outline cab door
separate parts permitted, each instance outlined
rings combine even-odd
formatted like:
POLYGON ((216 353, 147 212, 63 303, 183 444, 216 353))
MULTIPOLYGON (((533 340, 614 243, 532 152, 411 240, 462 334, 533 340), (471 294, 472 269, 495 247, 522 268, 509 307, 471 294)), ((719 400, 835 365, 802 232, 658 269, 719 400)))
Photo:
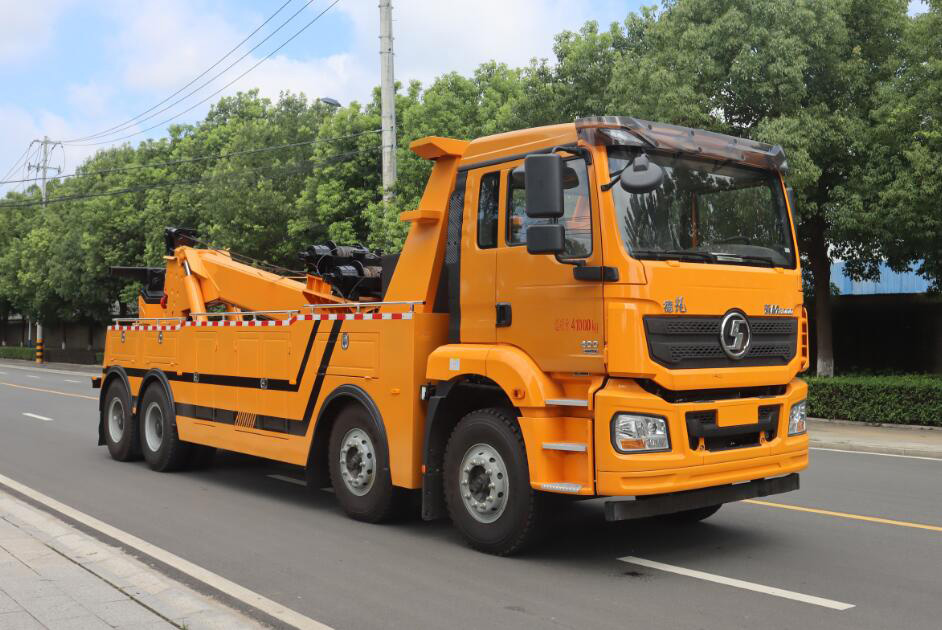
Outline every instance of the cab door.
POLYGON ((461 240, 460 291, 460 341, 466 343, 493 343, 496 339, 495 310, 495 290, 496 258, 498 239, 501 178, 502 174, 499 166, 488 169, 475 169, 468 173, 461 240))
POLYGON ((497 341, 519 347, 532 357, 544 372, 604 372, 604 338, 602 284, 601 280, 576 280, 574 272, 577 263, 592 266, 602 266, 601 240, 598 233, 598 203, 594 193, 597 189, 593 171, 581 156, 565 160, 564 193, 564 215, 559 221, 565 228, 566 251, 560 255, 529 254, 526 247, 526 227, 548 219, 531 219, 526 216, 525 180, 522 160, 505 165, 502 176, 501 231, 497 253, 495 317, 497 341))

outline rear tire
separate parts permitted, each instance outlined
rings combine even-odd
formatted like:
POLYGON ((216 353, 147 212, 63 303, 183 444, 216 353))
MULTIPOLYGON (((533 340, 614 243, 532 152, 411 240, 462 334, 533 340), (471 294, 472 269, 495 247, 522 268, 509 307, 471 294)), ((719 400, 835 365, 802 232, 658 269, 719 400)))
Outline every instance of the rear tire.
POLYGON ((145 459, 152 470, 160 472, 167 472, 181 469, 186 465, 191 451, 191 444, 181 441, 178 436, 175 415, 162 386, 157 382, 148 387, 143 396, 139 407, 140 427, 140 445, 145 459))
POLYGON ((722 507, 722 503, 718 505, 703 507, 660 516, 658 519, 665 523, 672 525, 681 525, 690 524, 702 521, 716 513, 722 507))
POLYGON ((389 467, 388 453, 384 443, 380 440, 371 417, 362 406, 354 404, 341 409, 331 430, 329 449, 329 467, 331 482, 338 500, 347 515, 356 520, 375 523, 387 520, 395 514, 398 506, 397 498, 399 494, 392 485, 389 467))
POLYGON ((510 409, 492 408, 470 412, 458 423, 447 443, 444 470, 445 498, 451 520, 473 548, 490 554, 511 555, 525 550, 536 542, 545 512, 545 497, 530 487, 529 470, 524 443, 515 415, 510 409))
POLYGON ((109 385, 106 392, 101 411, 101 419, 105 440, 109 453, 114 460, 125 462, 137 460, 141 458, 139 430, 139 423, 132 412, 129 392, 121 379, 115 379, 109 385))

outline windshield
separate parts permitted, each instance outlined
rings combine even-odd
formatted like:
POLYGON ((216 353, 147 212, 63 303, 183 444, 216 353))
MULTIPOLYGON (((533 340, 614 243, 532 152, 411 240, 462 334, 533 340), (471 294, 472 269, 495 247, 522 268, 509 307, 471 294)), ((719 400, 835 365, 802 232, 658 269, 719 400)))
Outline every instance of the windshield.
MULTIPOLYGON (((647 157, 663 169, 665 177, 659 187, 646 194, 628 193, 616 183, 611 189, 624 242, 633 257, 643 259, 677 259, 694 262, 755 265, 795 268, 795 256, 783 193, 778 176, 772 172, 716 161, 677 157, 649 152, 647 157)), ((639 153, 637 148, 609 147, 609 171, 614 175, 630 164, 639 153)))

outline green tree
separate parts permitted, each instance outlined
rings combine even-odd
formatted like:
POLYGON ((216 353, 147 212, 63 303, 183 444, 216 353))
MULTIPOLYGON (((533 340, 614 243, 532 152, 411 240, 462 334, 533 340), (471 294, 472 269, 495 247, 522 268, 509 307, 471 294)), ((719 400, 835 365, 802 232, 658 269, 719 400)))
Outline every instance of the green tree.
POLYGON ((865 155, 860 148, 868 145, 870 114, 877 104, 878 86, 891 78, 899 67, 898 51, 907 20, 905 0, 679 0, 668 2, 660 13, 646 12, 625 21, 625 49, 619 52, 608 88, 608 113, 625 114, 712 129, 783 145, 788 153, 798 204, 800 246, 813 275, 819 374, 833 375, 829 249, 873 260, 880 258, 868 239, 860 239, 852 217, 841 208, 842 192, 865 155))

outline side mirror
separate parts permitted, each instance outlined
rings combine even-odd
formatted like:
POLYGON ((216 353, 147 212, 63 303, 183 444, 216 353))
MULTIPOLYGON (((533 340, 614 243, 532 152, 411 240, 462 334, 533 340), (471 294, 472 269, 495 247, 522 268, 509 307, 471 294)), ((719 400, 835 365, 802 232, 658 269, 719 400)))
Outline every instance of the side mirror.
POLYGON ((620 182, 622 189, 629 193, 640 194, 649 193, 661 185, 664 175, 663 169, 659 165, 650 162, 646 154, 640 154, 634 160, 632 164, 621 173, 620 182))
POLYGON ((565 229, 563 225, 555 224, 540 224, 527 226, 526 237, 527 250, 529 254, 559 254, 565 252, 565 229))
POLYGON ((526 203, 526 215, 531 218, 543 218, 556 219, 562 217, 564 213, 563 193, 564 185, 564 169, 562 157, 557 154, 538 154, 525 157, 524 168, 526 203))

